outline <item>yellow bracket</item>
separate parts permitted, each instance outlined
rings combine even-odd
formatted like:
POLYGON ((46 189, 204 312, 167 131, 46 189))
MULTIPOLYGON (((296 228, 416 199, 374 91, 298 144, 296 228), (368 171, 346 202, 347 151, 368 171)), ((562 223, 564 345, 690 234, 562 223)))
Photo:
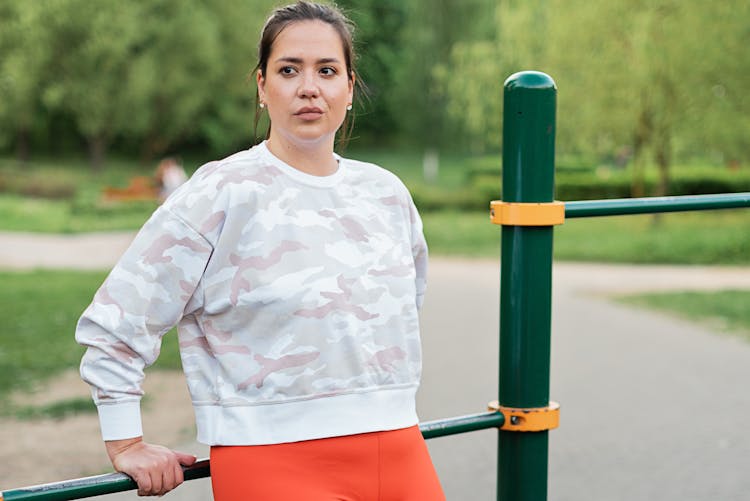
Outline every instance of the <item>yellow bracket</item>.
POLYGON ((509 226, 550 226, 563 224, 565 217, 565 210, 564 203, 558 201, 546 203, 516 203, 500 201, 492 201, 490 205, 490 219, 493 224, 509 226))
POLYGON ((504 424, 499 428, 502 430, 520 432, 526 432, 545 431, 559 427, 559 414, 560 404, 551 401, 547 407, 533 408, 513 408, 501 406, 498 401, 493 401, 488 404, 488 410, 502 413, 504 417, 504 424))

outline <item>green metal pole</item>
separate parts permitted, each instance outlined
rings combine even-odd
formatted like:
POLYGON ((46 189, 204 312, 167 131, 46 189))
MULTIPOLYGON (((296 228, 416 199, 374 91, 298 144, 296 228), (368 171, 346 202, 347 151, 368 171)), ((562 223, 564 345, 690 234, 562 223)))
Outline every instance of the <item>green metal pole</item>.
MULTIPOLYGON (((121 473, 110 473, 94 476, 5 491, 0 493, 0 501, 67 501, 137 489, 137 485, 130 477, 121 473)), ((182 468, 185 481, 210 477, 210 465, 208 459, 201 459, 191 466, 182 468)))
MULTIPOLYGON (((549 404, 552 248, 553 227, 503 226, 501 254, 500 343, 499 402, 501 406, 522 408, 545 407, 549 404)), ((554 155, 556 88, 554 81, 544 73, 527 71, 511 75, 504 84, 503 163, 502 184, 504 202, 552 202, 554 198, 554 155)), ((498 449, 498 501, 538 501, 547 499, 548 432, 517 432, 500 430, 498 449)))
POLYGON ((503 414, 496 412, 486 412, 488 413, 474 414, 451 418, 420 423, 420 430, 424 438, 428 439, 480 430, 490 428, 496 428, 502 426, 504 422, 504 418, 503 414))
POLYGON ((743 193, 694 195, 690 196, 655 197, 595 200, 565 202, 565 218, 575 218, 620 215, 647 214, 670 212, 707 210, 728 209, 750 207, 750 192, 743 193))

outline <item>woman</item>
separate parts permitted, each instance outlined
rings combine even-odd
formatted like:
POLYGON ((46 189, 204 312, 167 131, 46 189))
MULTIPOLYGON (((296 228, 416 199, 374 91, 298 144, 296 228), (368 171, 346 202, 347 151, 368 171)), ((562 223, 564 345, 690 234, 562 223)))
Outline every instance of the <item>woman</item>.
POLYGON ((157 359, 161 336, 177 323, 183 365, 196 414, 199 441, 211 445, 212 482, 215 500, 438 500, 444 497, 417 425, 414 398, 421 370, 418 311, 424 293, 427 251, 419 216, 404 185, 392 174, 374 165, 346 159, 334 154, 334 141, 352 104, 356 77, 350 24, 337 9, 319 4, 301 2, 275 10, 262 31, 257 72, 259 108, 268 110, 271 125, 266 142, 203 167, 154 213, 96 295, 78 323, 77 340, 88 348, 81 365, 82 376, 92 386, 107 450, 114 467, 137 480, 140 495, 162 495, 183 481, 180 465, 191 465, 193 457, 142 441, 139 406, 143 368, 157 359))

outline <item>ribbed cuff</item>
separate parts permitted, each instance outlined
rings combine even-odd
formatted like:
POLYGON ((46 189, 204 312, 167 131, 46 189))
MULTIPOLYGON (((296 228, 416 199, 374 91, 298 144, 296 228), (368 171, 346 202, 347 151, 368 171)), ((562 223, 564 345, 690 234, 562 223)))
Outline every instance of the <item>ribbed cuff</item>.
POLYGON ((101 404, 97 406, 102 436, 103 440, 119 440, 139 437, 143 435, 140 409, 140 401, 127 401, 127 402, 112 404, 101 404))

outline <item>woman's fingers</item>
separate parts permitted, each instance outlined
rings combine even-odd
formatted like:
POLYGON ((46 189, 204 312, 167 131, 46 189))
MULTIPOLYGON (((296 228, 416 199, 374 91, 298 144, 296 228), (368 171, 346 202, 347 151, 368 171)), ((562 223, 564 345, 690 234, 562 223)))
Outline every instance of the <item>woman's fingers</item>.
POLYGON ((144 472, 138 475, 132 477, 138 485, 138 496, 147 496, 151 495, 152 483, 151 476, 149 472, 144 472))
POLYGON ((184 479, 183 471, 181 466, 178 463, 174 468, 173 475, 174 487, 176 487, 183 483, 184 479))
POLYGON ((164 469, 158 468, 145 471, 145 474, 135 479, 139 486, 138 493, 139 496, 162 496, 180 485, 183 482, 182 469, 176 462, 172 466, 164 469))
POLYGON ((190 466, 194 464, 197 459, 195 455, 183 453, 178 451, 173 451, 176 456, 179 463, 184 466, 190 466))
POLYGON ((175 471, 176 459, 174 459, 173 463, 167 466, 161 470, 161 476, 158 488, 157 490, 156 486, 152 489, 155 495, 161 496, 165 494, 173 489, 179 485, 175 480, 175 471))
POLYGON ((195 456, 173 451, 164 447, 143 442, 139 440, 124 447, 110 447, 110 455, 116 470, 123 472, 131 476, 138 483, 138 496, 161 496, 172 490, 184 481, 181 464, 190 465, 196 461, 195 456))

